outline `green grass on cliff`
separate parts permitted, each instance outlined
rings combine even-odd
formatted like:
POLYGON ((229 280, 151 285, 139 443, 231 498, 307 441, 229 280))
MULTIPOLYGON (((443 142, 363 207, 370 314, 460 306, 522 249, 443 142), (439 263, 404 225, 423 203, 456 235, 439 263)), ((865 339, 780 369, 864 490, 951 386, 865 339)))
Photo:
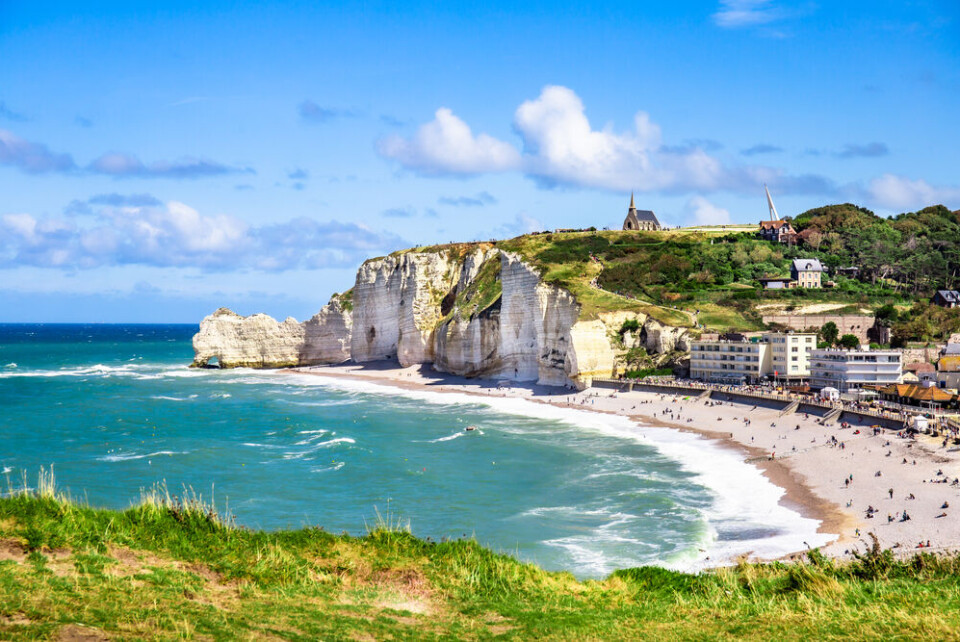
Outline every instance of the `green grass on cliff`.
POLYGON ((402 251, 444 251, 456 259, 473 250, 494 247, 517 254, 540 271, 544 281, 567 289, 577 298, 583 319, 590 319, 609 311, 632 311, 644 313, 666 324, 687 327, 699 322, 712 331, 746 331, 763 329, 762 316, 771 312, 799 310, 819 304, 830 304, 834 313, 858 313, 888 304, 908 306, 914 301, 901 284, 855 280, 836 275, 836 288, 763 291, 758 279, 769 276, 789 276, 791 260, 801 257, 819 258, 829 265, 857 265, 859 255, 831 254, 848 237, 841 235, 816 250, 807 247, 782 245, 757 238, 755 225, 689 228, 652 232, 611 230, 530 234, 503 241, 425 246, 402 251))
POLYGON ((0 500, 0 639, 255 639, 308 640, 455 639, 554 640, 694 639, 811 640, 848 639, 956 639, 960 630, 960 560, 921 554, 906 562, 895 562, 889 552, 874 551, 851 563, 832 563, 815 554, 797 564, 746 565, 695 576, 649 567, 619 571, 600 581, 578 581, 567 573, 553 573, 488 550, 470 540, 435 542, 416 539, 390 519, 377 519, 365 537, 331 534, 317 528, 265 533, 238 528, 199 501, 174 499, 162 491, 147 493, 139 504, 120 512, 83 507, 58 496, 49 483, 38 493, 16 492, 0 500))

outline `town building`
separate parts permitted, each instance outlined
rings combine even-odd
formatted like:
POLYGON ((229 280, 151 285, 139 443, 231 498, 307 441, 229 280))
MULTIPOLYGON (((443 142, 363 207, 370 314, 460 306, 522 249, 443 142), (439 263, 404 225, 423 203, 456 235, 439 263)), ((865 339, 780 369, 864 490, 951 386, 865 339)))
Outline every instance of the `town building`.
POLYGON ((770 220, 760 222, 759 236, 762 238, 769 241, 781 243, 795 243, 797 235, 795 230, 789 222, 781 219, 776 209, 769 191, 766 185, 764 186, 768 205, 770 220))
POLYGON ((864 348, 857 350, 825 349, 814 349, 810 355, 810 386, 815 389, 835 387, 843 393, 866 386, 883 386, 900 383, 902 375, 902 352, 898 350, 872 350, 864 348))
POLYGON ((941 307, 952 308, 960 307, 960 291, 954 290, 938 290, 931 300, 932 303, 941 307))
POLYGON ((791 276, 801 288, 821 288, 821 275, 824 269, 821 263, 816 259, 795 259, 791 265, 791 276))
POLYGON ((872 315, 812 315, 780 314, 762 316, 762 320, 765 325, 777 325, 789 330, 804 331, 813 328, 821 328, 829 322, 833 322, 839 330, 839 336, 850 334, 856 335, 862 345, 874 342, 882 345, 891 343, 891 329, 887 326, 880 325, 872 315))
POLYGON ((791 380, 808 378, 810 374, 810 355, 817 346, 817 334, 780 333, 769 333, 762 336, 771 346, 771 365, 775 379, 784 379, 791 380))
POLYGON ((690 377, 710 382, 736 384, 757 382, 767 378, 775 378, 779 380, 799 380, 809 377, 809 354, 816 346, 816 334, 766 333, 752 339, 730 340, 708 337, 693 341, 691 346, 690 377))
POLYGON ((630 205, 623 226, 623 230, 633 230, 656 231, 661 230, 662 226, 653 211, 649 210, 637 210, 635 207, 633 194, 631 195, 630 205))
POLYGON ((760 222, 759 234, 762 239, 774 242, 783 243, 788 243, 795 238, 796 234, 794 229, 788 221, 781 220, 775 221, 764 221, 760 222))
POLYGON ((789 277, 765 277, 758 279, 764 289, 770 290, 783 289, 789 289, 794 287, 795 283, 793 279, 789 277))
POLYGON ((944 408, 956 406, 956 396, 940 389, 912 384, 892 384, 877 389, 881 399, 905 405, 932 408, 944 408))
POLYGON ((960 390, 960 355, 947 354, 938 359, 936 376, 937 386, 942 389, 960 390))

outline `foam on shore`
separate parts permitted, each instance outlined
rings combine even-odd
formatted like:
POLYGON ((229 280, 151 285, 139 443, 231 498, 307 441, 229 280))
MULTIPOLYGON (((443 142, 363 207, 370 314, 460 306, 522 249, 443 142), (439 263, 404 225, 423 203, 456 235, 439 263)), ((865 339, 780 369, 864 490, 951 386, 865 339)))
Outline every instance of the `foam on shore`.
MULTIPOLYGON (((658 560, 661 565, 680 570, 694 570, 731 563, 743 555, 766 559, 773 559, 811 547, 821 546, 835 539, 835 535, 817 532, 820 522, 779 504, 786 491, 771 482, 759 468, 743 461, 742 453, 699 435, 669 428, 639 425, 625 416, 557 406, 516 397, 500 397, 461 392, 435 391, 402 387, 345 377, 273 372, 235 370, 233 379, 238 383, 316 386, 338 389, 346 392, 401 397, 435 405, 460 407, 467 405, 497 413, 554 420, 578 429, 646 444, 677 463, 692 476, 692 480, 712 493, 712 503, 701 513, 706 526, 702 541, 666 559, 658 560)), ((597 552, 589 547, 590 543, 611 535, 605 525, 575 541, 562 541, 553 544, 568 550, 581 564, 598 572, 617 569, 616 559, 597 558, 597 552)))

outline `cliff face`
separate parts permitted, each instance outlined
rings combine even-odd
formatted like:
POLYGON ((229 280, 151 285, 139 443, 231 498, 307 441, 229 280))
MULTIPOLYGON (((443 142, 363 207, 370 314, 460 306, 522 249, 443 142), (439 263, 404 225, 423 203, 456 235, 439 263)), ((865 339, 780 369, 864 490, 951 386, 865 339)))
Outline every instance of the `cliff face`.
POLYGON ((339 363, 348 360, 352 324, 350 312, 345 309, 341 301, 335 297, 314 317, 301 324, 291 317, 280 323, 264 313, 243 317, 225 308, 220 308, 201 322, 199 332, 192 338, 195 355, 193 365, 199 367, 214 365, 224 368, 246 367, 257 368, 270 368, 339 363))
POLYGON ((588 386, 591 377, 611 377, 620 350, 618 333, 624 321, 635 318, 641 326, 630 341, 654 354, 686 349, 687 329, 665 326, 640 313, 616 312, 600 314, 598 319, 580 320, 580 307, 572 293, 543 281, 536 270, 516 256, 489 246, 476 246, 464 254, 451 251, 409 252, 368 261, 359 269, 352 295, 352 309, 337 296, 311 320, 301 324, 290 318, 280 324, 264 314, 243 318, 223 308, 204 320, 194 340, 196 365, 208 365, 215 356, 221 367, 273 367, 396 359, 401 366, 431 362, 438 371, 467 376, 537 382, 548 385, 588 386))

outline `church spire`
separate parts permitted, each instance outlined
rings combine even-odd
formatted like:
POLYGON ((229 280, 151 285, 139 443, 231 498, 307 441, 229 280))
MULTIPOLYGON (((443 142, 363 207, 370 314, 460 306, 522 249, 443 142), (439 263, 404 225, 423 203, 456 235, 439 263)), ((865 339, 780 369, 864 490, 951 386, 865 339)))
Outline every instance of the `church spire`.
POLYGON ((634 195, 632 191, 631 193, 631 199, 630 203, 629 210, 635 210, 634 199, 634 195))

